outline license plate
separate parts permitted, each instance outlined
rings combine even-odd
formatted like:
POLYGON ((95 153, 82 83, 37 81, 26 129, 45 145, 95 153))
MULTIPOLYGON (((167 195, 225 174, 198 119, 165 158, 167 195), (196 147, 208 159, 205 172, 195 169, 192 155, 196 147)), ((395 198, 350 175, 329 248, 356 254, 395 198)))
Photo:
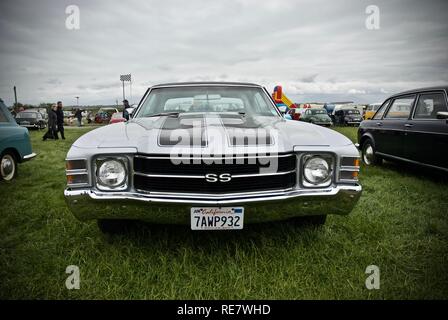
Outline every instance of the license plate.
POLYGON ((239 230, 243 229, 244 211, 244 207, 224 207, 220 208, 214 207, 205 207, 201 208, 195 207, 197 208, 191 208, 191 230, 239 230))

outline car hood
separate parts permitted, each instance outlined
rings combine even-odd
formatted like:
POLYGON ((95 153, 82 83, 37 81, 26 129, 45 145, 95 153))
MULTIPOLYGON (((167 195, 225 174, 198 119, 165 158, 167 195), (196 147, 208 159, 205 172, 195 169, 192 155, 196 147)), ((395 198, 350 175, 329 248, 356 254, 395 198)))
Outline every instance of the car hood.
POLYGON ((293 121, 270 117, 246 117, 237 115, 229 117, 215 115, 191 114, 177 117, 170 117, 166 116, 134 119, 125 123, 112 124, 92 131, 79 138, 73 145, 79 148, 135 148, 138 153, 159 154, 168 154, 176 151, 181 152, 213 154, 275 152, 292 152, 295 146, 343 146, 353 144, 349 139, 333 130, 313 125, 303 122, 293 121))

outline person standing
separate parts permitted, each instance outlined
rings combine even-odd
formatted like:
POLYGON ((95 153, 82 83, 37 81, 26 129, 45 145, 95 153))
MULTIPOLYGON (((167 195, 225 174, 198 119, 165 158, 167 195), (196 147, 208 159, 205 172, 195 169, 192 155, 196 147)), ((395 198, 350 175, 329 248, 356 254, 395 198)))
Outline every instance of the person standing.
POLYGON ((126 100, 123 100, 123 113, 122 115, 125 120, 126 118, 126 121, 129 121, 129 112, 126 110, 131 107, 130 106, 128 100, 124 99, 126 100))
POLYGON ((77 109, 75 113, 75 117, 77 118, 78 123, 78 127, 81 127, 82 125, 82 113, 81 109, 77 109))
MULTIPOLYGON (((57 108, 56 112, 57 116, 57 132, 61 133, 61 137, 64 141, 65 140, 64 129, 64 119, 63 106, 61 101, 58 101, 57 104, 57 108)), ((55 134, 57 135, 57 133, 55 134)))
POLYGON ((56 115, 57 106, 58 105, 54 104, 48 114, 48 130, 43 137, 43 141, 45 141, 48 139, 53 139, 57 140, 58 139, 57 130, 57 113, 56 115))

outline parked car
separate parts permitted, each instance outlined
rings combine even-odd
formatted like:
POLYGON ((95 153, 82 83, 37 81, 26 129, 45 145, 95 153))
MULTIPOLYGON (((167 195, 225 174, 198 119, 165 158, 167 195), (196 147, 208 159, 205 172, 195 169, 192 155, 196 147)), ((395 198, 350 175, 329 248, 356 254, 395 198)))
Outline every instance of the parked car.
POLYGON ((112 114, 120 112, 115 108, 100 108, 98 112, 95 116, 95 122, 98 123, 109 123, 111 119, 112 115, 112 114))
POLYGON ((288 112, 289 115, 291 116, 292 120, 296 120, 297 122, 299 120, 301 115, 300 110, 299 108, 291 108, 288 112))
POLYGON ((119 113, 114 113, 111 118, 109 123, 111 124, 115 123, 124 122, 127 120, 123 117, 123 113, 121 112, 117 112, 119 113))
POLYGON ((331 119, 328 115, 326 110, 323 108, 314 108, 310 109, 306 109, 302 114, 300 118, 300 121, 308 122, 313 124, 326 126, 330 126, 333 124, 331 119))
POLYGON ((358 125, 362 122, 362 117, 360 111, 356 109, 340 109, 334 112, 334 122, 335 124, 344 125, 358 125))
POLYGON ((363 119, 366 120, 370 120, 382 104, 383 103, 375 103, 367 105, 365 112, 363 115, 363 119))
POLYGON ((120 227, 125 219, 139 219, 158 223, 187 224, 194 230, 223 230, 242 229, 244 224, 301 217, 301 221, 317 225, 324 224, 327 214, 349 214, 362 193, 358 182, 359 154, 353 143, 343 135, 330 129, 298 121, 288 121, 283 118, 269 92, 257 84, 208 82, 204 83, 184 83, 157 85, 149 88, 131 121, 92 130, 76 140, 67 155, 67 186, 65 193, 67 203, 74 215, 81 220, 98 219, 101 230, 108 232, 120 227), (238 104, 225 102, 239 100, 238 104))
POLYGON ((17 164, 34 158, 36 154, 32 152, 28 129, 19 126, 1 99, 0 102, 0 180, 11 181, 17 174, 17 164))
POLYGON ((47 126, 47 121, 41 113, 37 111, 28 109, 29 110, 22 111, 17 114, 15 118, 17 123, 18 124, 23 127, 37 129, 45 129, 47 126))
POLYGON ((95 116, 95 123, 99 123, 99 124, 103 123, 107 123, 110 122, 111 116, 111 115, 105 112, 101 112, 103 113, 97 113, 95 116))
POLYGON ((448 86, 412 90, 395 95, 387 99, 381 106, 371 120, 363 121, 358 130, 358 145, 362 152, 362 158, 365 164, 369 165, 382 163, 382 159, 401 160, 421 165, 448 171, 448 159, 447 155, 448 145, 448 111, 447 94, 448 86))

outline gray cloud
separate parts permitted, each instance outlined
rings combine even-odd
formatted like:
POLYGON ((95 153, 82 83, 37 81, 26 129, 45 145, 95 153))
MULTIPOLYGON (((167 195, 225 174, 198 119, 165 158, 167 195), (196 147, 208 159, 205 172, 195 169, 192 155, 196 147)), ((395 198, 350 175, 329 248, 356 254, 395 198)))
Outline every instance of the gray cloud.
POLYGON ((81 15, 80 31, 70 31, 65 28, 65 6, 72 4, 72 0, 3 0, 0 4, 0 41, 0 96, 10 105, 13 99, 12 86, 18 86, 19 100, 25 103, 37 103, 45 101, 66 100, 66 104, 75 103, 74 96, 80 96, 83 103, 112 103, 121 98, 120 74, 133 73, 132 100, 137 101, 149 85, 162 82, 204 80, 247 81, 263 84, 270 90, 277 84, 282 84, 287 94, 297 99, 325 100, 334 97, 369 102, 380 100, 391 93, 415 87, 435 85, 448 82, 448 25, 446 21, 447 1, 378 0, 374 3, 380 8, 381 30, 372 31, 365 28, 365 8, 372 3, 366 0, 322 1, 303 0, 264 1, 258 0, 208 1, 203 0, 179 1, 147 1, 131 0, 126 2, 77 0, 81 15))
POLYGON ((309 75, 304 77, 299 80, 299 81, 307 83, 311 83, 315 82, 316 78, 317 78, 318 74, 311 74, 313 75, 309 75))

